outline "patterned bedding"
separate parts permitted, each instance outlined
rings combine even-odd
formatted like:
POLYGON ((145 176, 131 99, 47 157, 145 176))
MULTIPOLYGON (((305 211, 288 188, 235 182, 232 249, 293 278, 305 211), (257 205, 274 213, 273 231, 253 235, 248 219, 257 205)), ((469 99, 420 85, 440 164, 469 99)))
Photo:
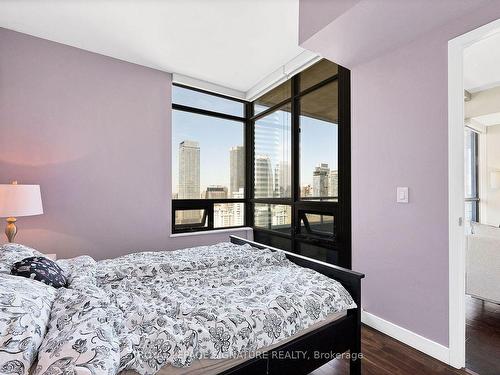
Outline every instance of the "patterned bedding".
POLYGON ((116 374, 124 369, 134 370, 141 374, 154 374, 163 366, 169 364, 176 367, 187 367, 196 359, 219 359, 239 357, 253 353, 264 347, 275 344, 320 321, 330 314, 356 307, 351 297, 341 284, 314 271, 300 267, 287 260, 283 253, 226 243, 216 245, 164 252, 144 252, 98 262, 87 256, 58 261, 70 281, 68 287, 56 290, 50 316, 48 329, 39 348, 35 374, 116 374))

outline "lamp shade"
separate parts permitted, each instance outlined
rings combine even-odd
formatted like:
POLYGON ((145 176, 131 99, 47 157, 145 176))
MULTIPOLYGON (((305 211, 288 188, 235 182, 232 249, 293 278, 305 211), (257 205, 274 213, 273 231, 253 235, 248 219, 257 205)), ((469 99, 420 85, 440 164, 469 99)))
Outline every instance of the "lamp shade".
POLYGON ((500 171, 493 171, 491 172, 490 173, 490 188, 493 189, 499 189, 500 187, 500 171))
POLYGON ((43 214, 43 210, 40 189, 40 185, 0 184, 0 217, 19 217, 43 214))

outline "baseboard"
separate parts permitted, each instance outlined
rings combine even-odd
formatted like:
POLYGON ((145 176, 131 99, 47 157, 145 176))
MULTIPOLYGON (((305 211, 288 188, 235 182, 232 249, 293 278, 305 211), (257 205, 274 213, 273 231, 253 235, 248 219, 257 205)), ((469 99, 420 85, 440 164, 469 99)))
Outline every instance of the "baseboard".
POLYGON ((426 354, 444 363, 449 364, 449 348, 417 334, 409 330, 392 323, 363 310, 361 318, 363 323, 389 336, 426 354))

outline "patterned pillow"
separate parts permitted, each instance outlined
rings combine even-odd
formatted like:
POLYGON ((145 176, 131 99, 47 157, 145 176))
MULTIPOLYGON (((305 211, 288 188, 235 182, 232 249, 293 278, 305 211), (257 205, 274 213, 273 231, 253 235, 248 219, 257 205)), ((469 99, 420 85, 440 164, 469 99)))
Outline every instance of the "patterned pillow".
POLYGON ((11 275, 21 276, 39 281, 51 286, 58 288, 66 286, 67 280, 61 268, 53 261, 44 257, 28 257, 14 264, 11 271, 11 275))
POLYGON ((43 256, 43 254, 32 248, 22 245, 15 243, 6 243, 0 247, 0 273, 10 274, 12 267, 16 262, 20 261, 25 258, 30 257, 36 257, 43 256))
POLYGON ((32 280, 0 273, 0 374, 27 374, 38 354, 38 350, 46 333, 52 305, 58 292, 53 288, 32 280))

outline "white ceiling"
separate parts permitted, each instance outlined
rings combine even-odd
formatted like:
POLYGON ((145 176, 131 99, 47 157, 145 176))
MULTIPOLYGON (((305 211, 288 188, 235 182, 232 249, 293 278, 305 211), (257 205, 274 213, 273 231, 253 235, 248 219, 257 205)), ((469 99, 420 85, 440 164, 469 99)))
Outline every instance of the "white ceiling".
POLYGON ((500 33, 496 33, 466 48, 464 52, 464 88, 470 92, 476 92, 485 90, 500 85, 500 33))
POLYGON ((142 65, 207 81, 245 93, 265 77, 304 51, 298 44, 298 0, 263 0, 259 1, 239 0, 29 0, 0 0, 0 26, 17 31, 142 65))

